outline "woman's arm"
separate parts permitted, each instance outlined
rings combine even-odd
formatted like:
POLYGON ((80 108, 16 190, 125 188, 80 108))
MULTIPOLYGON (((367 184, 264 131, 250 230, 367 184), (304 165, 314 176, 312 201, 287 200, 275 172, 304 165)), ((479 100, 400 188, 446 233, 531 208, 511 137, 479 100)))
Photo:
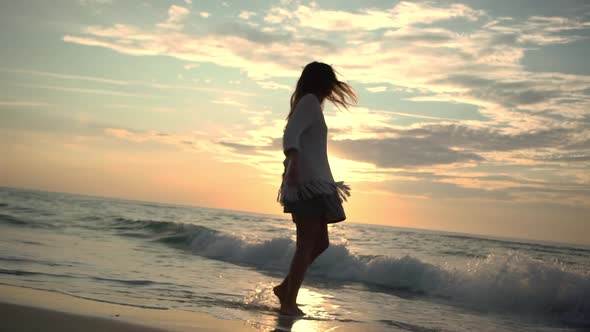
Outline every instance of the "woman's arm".
POLYGON ((285 152, 287 156, 287 163, 288 163, 286 171, 285 170, 284 180, 287 185, 297 185, 299 181, 299 154, 298 150, 294 149, 290 149, 285 152))

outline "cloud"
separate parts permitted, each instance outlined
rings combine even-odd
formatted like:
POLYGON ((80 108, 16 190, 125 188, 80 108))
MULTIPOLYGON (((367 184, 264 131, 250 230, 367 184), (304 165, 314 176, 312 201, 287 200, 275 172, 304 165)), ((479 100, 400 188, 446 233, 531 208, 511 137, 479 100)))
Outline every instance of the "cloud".
POLYGON ((386 37, 397 42, 414 43, 415 45, 419 45, 427 47, 439 44, 445 45, 451 43, 458 37, 456 33, 440 28, 417 28, 409 26, 405 26, 392 30, 387 30, 382 37, 386 37))
POLYGON ((175 147, 184 150, 188 149, 194 151, 202 151, 205 147, 206 143, 204 143, 202 139, 192 136, 168 133, 155 130, 140 131, 122 128, 111 127, 103 128, 103 133, 105 136, 135 143, 153 143, 162 144, 175 147))
POLYGON ((562 44, 588 38, 583 31, 590 28, 590 23, 582 21, 578 19, 563 17, 555 17, 531 16, 525 21, 516 20, 512 18, 508 17, 499 18, 487 23, 486 28, 490 31, 494 32, 494 40, 496 45, 511 44, 517 43, 522 44, 544 45, 555 44, 562 44))
MULTIPOLYGON (((40 135, 44 137, 59 137, 67 142, 74 138, 96 141, 103 141, 107 138, 122 140, 138 144, 158 144, 167 149, 173 148, 185 151, 202 151, 209 148, 208 138, 211 133, 194 131, 187 133, 166 132, 159 130, 138 130, 126 127, 122 127, 118 124, 101 120, 95 114, 82 111, 60 113, 56 111, 60 105, 56 105, 55 109, 40 108, 32 105, 31 109, 24 112, 20 109, 6 106, 0 126, 0 132, 4 134, 25 136, 40 135)), ((115 109, 129 109, 133 108, 146 111, 168 111, 168 109, 153 107, 143 107, 121 104, 105 106, 115 109)))
POLYGON ((230 106, 240 107, 244 107, 248 106, 244 104, 232 99, 228 98, 221 98, 223 99, 213 100, 211 101, 212 103, 230 106))
POLYGON ((505 190, 488 190, 481 188, 467 188, 451 183, 421 180, 417 181, 392 180, 380 183, 376 186, 390 192, 413 197, 444 199, 475 199, 479 200, 483 199, 502 200, 506 201, 512 198, 505 190))
POLYGON ((387 90, 387 86, 375 86, 373 87, 367 87, 366 90, 373 93, 383 92, 387 90))
POLYGON ((208 12, 200 12, 199 15, 203 18, 208 18, 211 14, 208 12))
POLYGON ((148 107, 135 105, 121 104, 110 104, 112 105, 107 105, 104 107, 111 109, 127 109, 145 111, 155 112, 166 113, 171 113, 176 112, 176 109, 171 107, 148 107))
POLYGON ((249 20, 252 17, 258 15, 255 12, 251 11, 241 11, 238 16, 240 18, 245 20, 249 20))
POLYGON ((166 20, 170 23, 174 23, 183 21, 188 15, 189 14, 189 10, 187 8, 175 5, 173 5, 169 8, 168 13, 168 20, 166 20))
POLYGON ((583 186, 578 184, 572 184, 543 183, 536 185, 518 185, 498 187, 497 188, 484 186, 478 187, 467 187, 457 183, 449 182, 422 180, 418 181, 398 180, 399 179, 378 183, 376 187, 398 194, 412 197, 442 200, 479 200, 515 202, 542 202, 552 204, 575 206, 584 206, 590 203, 590 190, 583 186))
POLYGON ((454 4, 447 6, 433 6, 425 2, 421 3, 401 1, 389 10, 366 9, 355 12, 336 10, 325 10, 315 6, 299 5, 293 12, 282 7, 275 7, 270 9, 264 19, 267 23, 278 24, 295 24, 302 27, 328 31, 369 31, 381 29, 387 29, 418 24, 429 24, 439 21, 457 18, 463 18, 469 20, 476 20, 482 13, 462 4, 454 4))
MULTIPOLYGON (((78 75, 67 74, 21 69, 16 69, 0 68, 0 71, 34 76, 49 77, 64 80, 69 80, 91 82, 117 86, 140 86, 160 90, 200 91, 217 93, 225 95, 256 96, 256 94, 244 91, 232 89, 223 89, 203 87, 168 84, 130 80, 120 80, 103 77, 98 77, 78 75)), ((68 89, 73 92, 77 89, 68 89)), ((49 85, 44 88, 51 88, 49 85)), ((59 87, 54 88, 59 90, 59 87)))
POLYGON ((590 151, 582 151, 584 152, 568 153, 557 153, 552 155, 544 156, 537 159, 540 161, 548 162, 569 163, 578 163, 576 162, 585 163, 590 163, 590 151))
POLYGON ((260 147, 251 145, 238 143, 221 141, 218 144, 228 147, 237 152, 247 154, 251 154, 260 151, 260 147))
POLYGON ((125 85, 129 84, 128 82, 119 80, 114 80, 106 78, 98 77, 94 77, 78 75, 65 74, 40 71, 22 69, 8 68, 0 68, 0 72, 1 71, 9 73, 13 73, 29 75, 42 76, 68 80, 78 80, 87 81, 117 85, 125 85))
POLYGON ((455 147, 479 152, 494 151, 508 151, 526 149, 552 147, 559 147, 566 144, 573 139, 577 129, 575 128, 549 128, 542 130, 536 130, 529 132, 521 132, 513 134, 496 129, 485 127, 472 127, 454 123, 456 124, 427 124, 420 127, 407 130, 400 130, 395 132, 402 137, 419 138, 424 141, 433 144, 443 144, 449 147, 455 147))
POLYGON ((291 91, 292 87, 288 85, 282 84, 272 81, 259 80, 255 82, 263 89, 276 90, 282 90, 291 91))
MULTIPOLYGON (((179 33, 172 36, 162 33, 155 32, 131 34, 121 31, 121 25, 118 29, 95 27, 87 28, 86 32, 90 37, 82 37, 66 35, 64 41, 72 43, 110 48, 119 52, 132 55, 173 55, 180 59, 192 62, 207 62, 237 68, 249 68, 245 71, 252 77, 266 79, 274 75, 293 76, 295 71, 271 59, 276 59, 275 55, 256 41, 252 41, 243 37, 228 35, 197 36, 179 33), (260 65, 261 59, 266 65, 260 65)), ((279 45, 269 44, 268 48, 281 49, 279 45)), ((289 62, 294 56, 286 56, 283 61, 289 62)), ((137 29, 133 27, 125 27, 129 30, 137 29)))
POLYGON ((113 0, 78 0, 78 3, 83 6, 98 4, 99 5, 110 4, 114 2, 113 0))
POLYGON ((518 107, 525 107, 536 104, 545 103, 559 98, 563 98, 584 88, 586 85, 582 85, 577 89, 570 84, 566 90, 558 85, 548 84, 540 77, 532 77, 528 79, 515 79, 511 81, 507 80, 502 81, 495 79, 490 79, 467 74, 457 75, 452 74, 445 78, 434 82, 434 83, 447 84, 465 89, 471 95, 477 98, 492 101, 509 108, 518 107))
POLYGON ((42 102, 30 101, 0 101, 0 107, 44 107, 51 106, 51 104, 42 102))
POLYGON ((188 63, 190 64, 186 64, 182 67, 184 67, 184 69, 189 70, 200 67, 200 64, 192 63, 188 63))
POLYGON ((168 17, 166 21, 157 24, 158 27, 166 29, 175 30, 181 30, 184 26, 183 24, 179 24, 183 21, 188 17, 189 11, 187 8, 175 5, 171 5, 168 10, 168 17))
POLYGON ((239 37, 245 40, 260 44, 265 44, 267 45, 275 43, 283 44, 285 40, 289 40, 293 38, 292 33, 286 33, 268 32, 262 31, 251 26, 236 22, 225 24, 219 27, 216 31, 220 36, 234 36, 239 37))
POLYGON ((340 156, 344 155, 348 158, 372 163, 379 167, 386 168, 396 168, 445 164, 475 162, 483 161, 483 158, 474 153, 468 152, 456 151, 442 145, 436 144, 433 145, 430 141, 418 138, 386 138, 384 139, 368 139, 332 141, 330 147, 340 156))
POLYGON ((125 92, 113 90, 99 89, 79 88, 75 88, 59 86, 50 85, 30 84, 22 84, 13 84, 11 85, 25 88, 42 89, 54 90, 68 92, 80 93, 91 94, 106 95, 127 97, 146 98, 161 98, 161 95, 148 94, 142 93, 135 93, 125 92))

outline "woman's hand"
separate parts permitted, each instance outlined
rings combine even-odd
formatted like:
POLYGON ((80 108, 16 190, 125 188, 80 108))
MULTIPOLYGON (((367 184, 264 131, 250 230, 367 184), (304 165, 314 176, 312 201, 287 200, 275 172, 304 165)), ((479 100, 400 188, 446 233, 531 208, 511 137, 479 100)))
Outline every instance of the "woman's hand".
POLYGON ((287 156, 288 160, 288 164, 286 172, 284 178, 285 183, 290 186, 298 185, 299 181, 299 169, 300 171, 299 162, 299 154, 297 150, 289 150, 287 156))

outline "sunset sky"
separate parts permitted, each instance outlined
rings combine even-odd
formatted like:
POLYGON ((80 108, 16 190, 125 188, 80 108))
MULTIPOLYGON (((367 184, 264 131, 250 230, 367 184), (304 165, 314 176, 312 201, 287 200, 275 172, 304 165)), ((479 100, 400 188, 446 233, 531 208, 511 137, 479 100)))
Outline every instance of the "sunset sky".
POLYGON ((590 1, 479 1, 451 2, 341 1, 61 0, 57 1, 0 1, 0 186, 37 189, 279 214, 283 211, 275 200, 282 170, 281 138, 290 95, 304 65, 315 60, 330 64, 359 92, 359 105, 346 112, 326 103, 324 111, 330 132, 329 155, 334 178, 350 183, 353 197, 345 205, 349 221, 530 239, 590 244, 590 1))

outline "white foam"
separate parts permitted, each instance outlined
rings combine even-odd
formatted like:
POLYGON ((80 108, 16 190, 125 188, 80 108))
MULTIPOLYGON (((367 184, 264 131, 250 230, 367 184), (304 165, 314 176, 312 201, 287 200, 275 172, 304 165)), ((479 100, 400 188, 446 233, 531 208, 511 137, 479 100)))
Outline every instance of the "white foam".
MULTIPOLYGON (((463 269, 452 269, 429 263, 410 256, 394 257, 361 257, 350 252, 345 244, 332 245, 310 268, 310 275, 314 277, 322 277, 334 280, 359 282, 394 289, 400 289, 441 296, 448 299, 452 304, 489 311, 539 315, 556 315, 560 319, 583 324, 590 324, 590 276, 569 271, 563 266, 553 263, 538 261, 517 252, 501 256, 491 255, 484 259, 474 259, 463 269)), ((250 242, 245 239, 227 235, 200 227, 192 236, 191 247, 195 254, 229 262, 254 266, 267 271, 287 270, 294 249, 294 242, 287 238, 278 238, 262 242, 250 242)))

